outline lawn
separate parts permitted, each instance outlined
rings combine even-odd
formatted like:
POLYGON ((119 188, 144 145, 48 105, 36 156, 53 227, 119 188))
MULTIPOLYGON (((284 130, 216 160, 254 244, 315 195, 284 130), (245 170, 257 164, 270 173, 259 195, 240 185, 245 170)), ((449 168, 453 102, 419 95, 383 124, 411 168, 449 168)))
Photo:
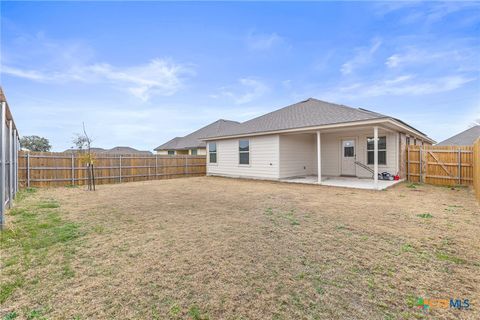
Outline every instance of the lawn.
POLYGON ((82 188, 26 189, 19 194, 16 207, 7 214, 8 228, 1 237, 0 317, 4 319, 409 319, 415 318, 480 319, 480 208, 469 189, 400 184, 386 191, 372 191, 319 186, 205 177, 98 186, 97 192, 89 192, 82 188), (415 306, 418 298, 470 299, 470 310, 432 309, 426 313, 415 306))

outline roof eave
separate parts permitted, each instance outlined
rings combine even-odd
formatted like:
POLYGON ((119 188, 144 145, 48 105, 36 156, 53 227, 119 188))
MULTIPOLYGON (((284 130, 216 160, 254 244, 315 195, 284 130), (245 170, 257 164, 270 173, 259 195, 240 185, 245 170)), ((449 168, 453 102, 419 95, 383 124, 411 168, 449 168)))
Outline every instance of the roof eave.
POLYGON ((291 132, 296 132, 310 130, 317 130, 334 128, 338 128, 362 125, 365 124, 375 124, 389 122, 409 132, 420 136, 424 139, 428 141, 433 144, 435 141, 427 136, 423 133, 410 126, 399 120, 391 117, 381 117, 375 119, 352 121, 339 123, 329 124, 317 126, 312 126, 295 128, 275 130, 268 131, 254 132, 232 135, 214 137, 200 138, 204 141, 220 140, 227 139, 250 136, 266 135, 273 134, 277 134, 291 132))

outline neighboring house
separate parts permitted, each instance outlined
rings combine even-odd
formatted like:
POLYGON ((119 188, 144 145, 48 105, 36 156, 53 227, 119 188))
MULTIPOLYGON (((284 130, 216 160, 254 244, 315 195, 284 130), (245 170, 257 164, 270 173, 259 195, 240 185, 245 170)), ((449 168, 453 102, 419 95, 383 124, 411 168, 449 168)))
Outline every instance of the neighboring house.
POLYGON ((104 153, 109 154, 122 154, 141 155, 152 155, 154 154, 150 151, 146 151, 138 150, 137 149, 126 146, 119 146, 115 147, 105 151, 104 153))
MULTIPOLYGON (((149 151, 143 151, 139 150, 129 147, 122 146, 119 146, 109 149, 98 148, 94 147, 90 149, 91 152, 97 154, 107 154, 112 155, 119 154, 140 155, 153 155, 153 153, 149 151)), ((73 152, 76 153, 81 151, 83 152, 87 151, 85 149, 81 150, 72 148, 72 149, 65 150, 64 152, 69 153, 73 152)))
POLYGON ((405 144, 431 144, 436 142, 425 134, 398 119, 363 109, 357 109, 310 98, 306 100, 250 120, 222 132, 204 139, 207 143, 207 175, 269 179, 275 180, 295 177, 312 176, 325 176, 350 176, 370 178, 378 176, 368 170, 383 172, 405 176, 405 144), (378 143, 373 142, 376 135, 378 143))
POLYGON ((468 146, 473 145, 475 141, 479 138, 480 138, 480 125, 476 125, 464 131, 445 140, 437 144, 439 146, 468 146))
POLYGON ((233 129, 241 124, 235 121, 220 119, 184 137, 176 137, 169 141, 154 149, 160 155, 206 155, 206 145, 202 138, 212 136, 216 136, 227 130, 233 129))
MULTIPOLYGON (((72 153, 83 152, 86 150, 84 149, 78 149, 70 148, 72 149, 68 149, 62 152, 66 153, 72 153)), ((90 149, 92 153, 103 153, 108 150, 105 150, 107 149, 93 147, 93 148, 90 149)))

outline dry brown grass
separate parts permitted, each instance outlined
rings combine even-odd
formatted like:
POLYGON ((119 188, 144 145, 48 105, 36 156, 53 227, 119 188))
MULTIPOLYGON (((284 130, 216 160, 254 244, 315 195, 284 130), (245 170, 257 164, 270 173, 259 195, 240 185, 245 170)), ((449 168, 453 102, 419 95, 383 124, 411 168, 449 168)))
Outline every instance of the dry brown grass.
MULTIPOLYGON (((1 281, 6 281, 14 269, 21 272, 24 282, 16 288, 1 306, 0 316, 15 311, 22 318, 35 310, 43 316, 53 319, 185 319, 407 319, 423 317, 473 319, 480 317, 480 208, 470 190, 423 186, 409 189, 405 183, 386 191, 370 191, 307 185, 203 177, 100 186, 95 193, 78 188, 41 189, 20 203, 19 208, 31 206, 46 199, 55 199, 61 207, 54 208, 62 220, 79 226, 79 236, 71 241, 54 245, 42 255, 44 263, 22 264, 20 255, 16 264, 2 265, 1 281), (416 296, 428 298, 470 298, 471 310, 434 309, 426 315, 412 306, 416 296)), ((18 256, 18 249, 2 247, 2 262, 18 256)), ((15 217, 10 225, 15 228, 15 217)))

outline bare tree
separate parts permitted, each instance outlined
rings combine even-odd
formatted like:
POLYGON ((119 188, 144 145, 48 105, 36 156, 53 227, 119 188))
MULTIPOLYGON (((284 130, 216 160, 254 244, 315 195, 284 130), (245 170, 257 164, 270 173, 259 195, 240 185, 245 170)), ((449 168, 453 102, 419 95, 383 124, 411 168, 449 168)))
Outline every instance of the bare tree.
POLYGON ((85 123, 82 121, 83 131, 82 135, 77 133, 72 141, 79 151, 79 152, 86 151, 82 158, 84 162, 85 162, 87 166, 88 180, 88 189, 95 191, 95 184, 94 165, 94 161, 93 156, 91 152, 91 146, 93 141, 88 135, 86 130, 85 123))

